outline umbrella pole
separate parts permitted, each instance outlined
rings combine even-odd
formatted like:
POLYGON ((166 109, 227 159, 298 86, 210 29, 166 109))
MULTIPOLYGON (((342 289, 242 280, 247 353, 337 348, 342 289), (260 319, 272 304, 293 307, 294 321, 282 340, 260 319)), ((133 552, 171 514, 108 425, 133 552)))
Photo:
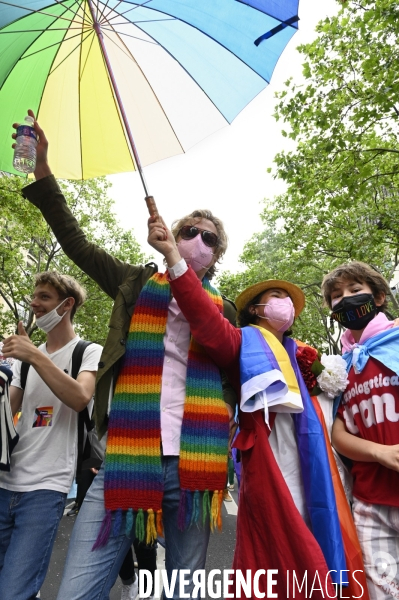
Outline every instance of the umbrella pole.
POLYGON ((136 165, 141 179, 145 194, 145 199, 150 216, 158 218, 159 216, 158 210, 153 196, 149 195, 147 186, 143 171, 138 154, 137 150, 120 95, 106 49, 104 43, 100 24, 96 19, 92 3, 92 0, 88 0, 88 3, 93 21, 93 27, 97 35, 108 72, 111 82, 117 101, 120 112, 131 147, 136 165))

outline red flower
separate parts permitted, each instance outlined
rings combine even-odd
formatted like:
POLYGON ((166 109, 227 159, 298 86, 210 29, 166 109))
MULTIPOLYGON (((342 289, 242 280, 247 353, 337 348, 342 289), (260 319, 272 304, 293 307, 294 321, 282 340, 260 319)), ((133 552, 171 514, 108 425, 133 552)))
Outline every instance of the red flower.
POLYGON ((310 393, 317 384, 316 377, 311 370, 313 363, 318 360, 318 354, 316 350, 308 346, 298 347, 296 354, 297 361, 305 383, 307 388, 310 393))
POLYGON ((309 346, 302 346, 297 348, 296 357, 299 365, 300 364, 306 365, 310 368, 315 361, 318 360, 318 355, 317 351, 313 348, 309 346))

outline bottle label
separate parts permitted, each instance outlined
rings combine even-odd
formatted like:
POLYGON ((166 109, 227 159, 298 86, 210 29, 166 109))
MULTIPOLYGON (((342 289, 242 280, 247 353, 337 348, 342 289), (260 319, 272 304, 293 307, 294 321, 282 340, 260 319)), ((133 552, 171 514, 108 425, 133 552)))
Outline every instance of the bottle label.
POLYGON ((21 136, 26 137, 30 137, 36 140, 37 142, 37 136, 35 131, 34 128, 30 127, 26 125, 21 125, 16 129, 16 134, 17 138, 21 136))

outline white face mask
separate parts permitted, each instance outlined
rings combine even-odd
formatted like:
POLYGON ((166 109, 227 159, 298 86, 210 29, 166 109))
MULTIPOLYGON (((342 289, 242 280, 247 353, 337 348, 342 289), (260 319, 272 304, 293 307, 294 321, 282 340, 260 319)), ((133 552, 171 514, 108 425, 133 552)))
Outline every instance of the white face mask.
POLYGON ((69 298, 66 298, 56 307, 51 311, 43 316, 36 319, 36 325, 46 333, 49 333, 63 318, 68 311, 64 312, 61 316, 57 313, 57 309, 69 298))

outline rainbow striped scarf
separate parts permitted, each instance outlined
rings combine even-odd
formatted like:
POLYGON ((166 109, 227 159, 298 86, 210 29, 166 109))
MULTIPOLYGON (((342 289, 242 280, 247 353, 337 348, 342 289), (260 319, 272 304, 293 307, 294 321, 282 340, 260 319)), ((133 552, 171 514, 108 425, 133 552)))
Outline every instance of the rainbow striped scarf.
MULTIPOLYGON (((124 358, 117 381, 110 415, 105 466, 105 502, 106 514, 93 549, 106 545, 110 533, 113 510, 115 514, 113 533, 117 535, 122 524, 123 511, 126 513, 126 534, 129 536, 135 521, 135 536, 150 545, 162 531, 163 476, 161 458, 160 400, 164 353, 164 339, 171 293, 166 274, 156 274, 143 286, 131 320, 124 358)), ((180 529, 200 521, 200 512, 204 525, 209 514, 211 530, 221 527, 221 503, 227 475, 228 415, 224 404, 219 370, 200 345, 191 339, 188 356, 185 405, 181 432, 179 470, 181 492, 178 519, 180 529), (202 491, 202 512, 200 509, 202 491)), ((220 293, 204 278, 202 286, 219 309, 223 312, 223 303, 220 293)))

